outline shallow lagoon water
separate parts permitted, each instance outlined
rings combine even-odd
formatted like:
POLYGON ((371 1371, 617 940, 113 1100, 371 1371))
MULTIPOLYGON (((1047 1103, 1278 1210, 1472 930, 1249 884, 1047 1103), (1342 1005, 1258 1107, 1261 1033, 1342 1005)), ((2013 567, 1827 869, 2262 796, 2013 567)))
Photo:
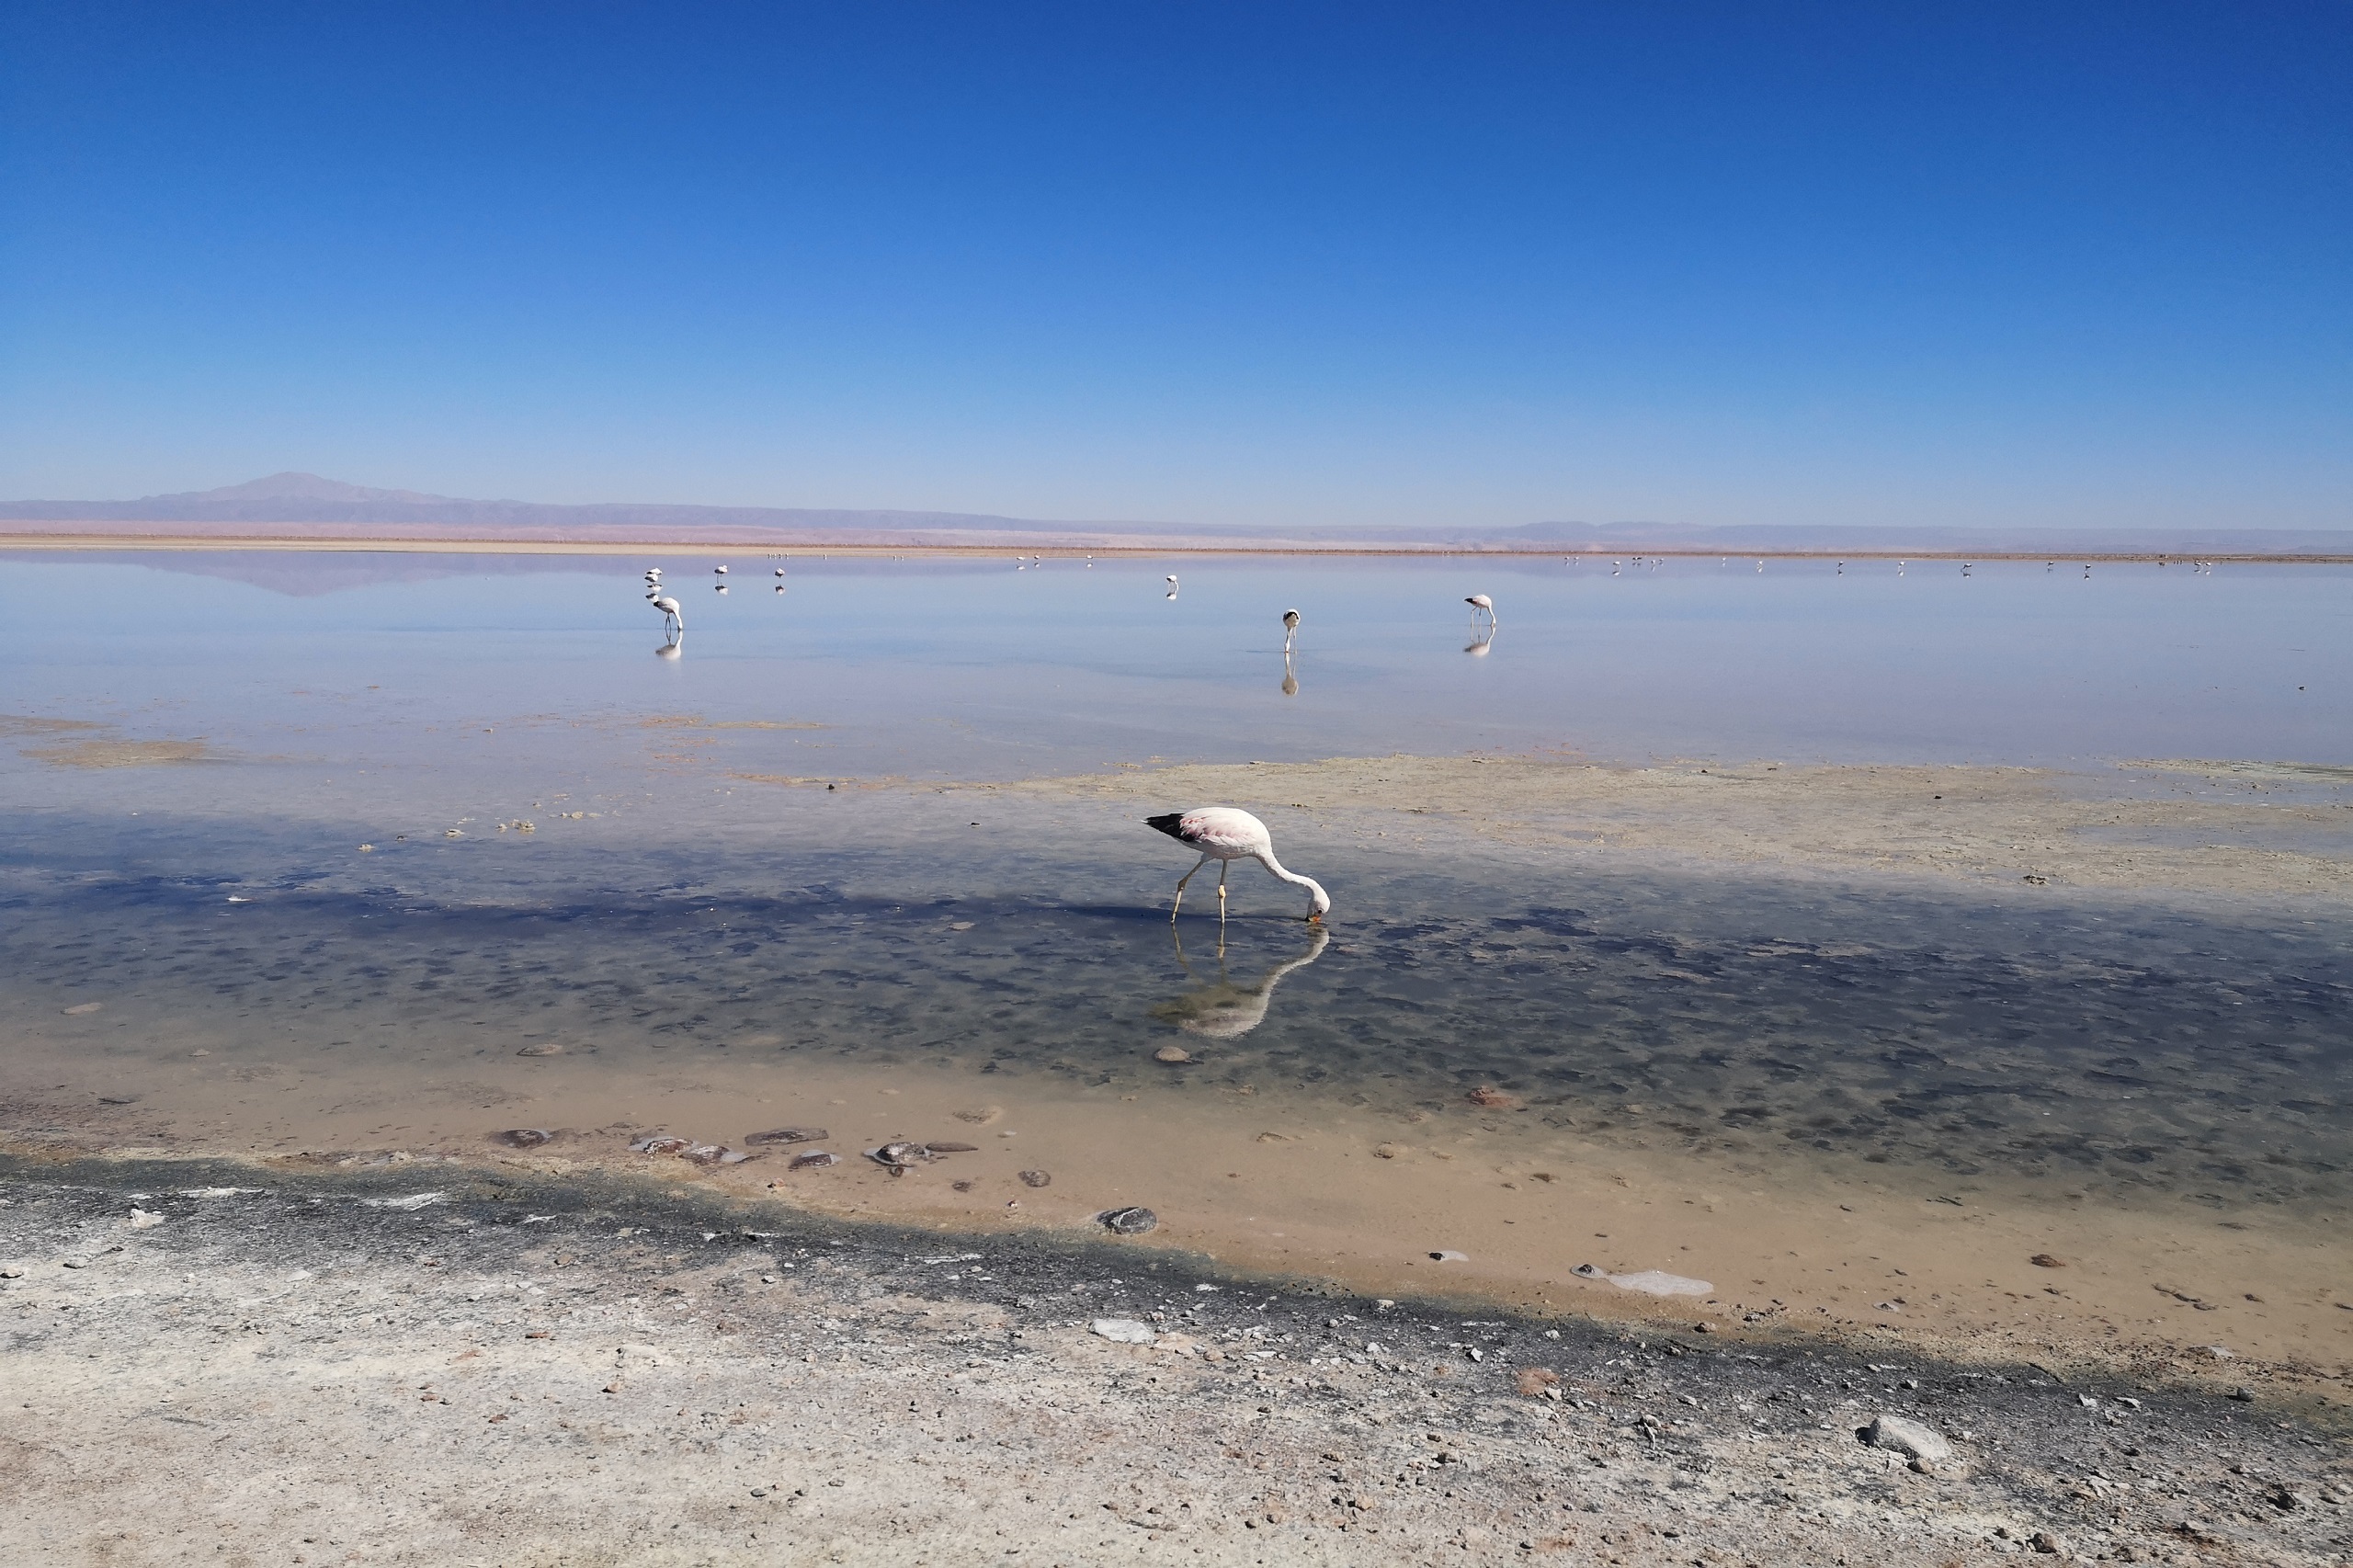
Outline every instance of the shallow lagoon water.
POLYGON ((2077 764, 2128 757, 2207 756, 2353 764, 2353 567, 2100 566, 2093 577, 2027 564, 1861 563, 1678 562, 1611 573, 1608 562, 1186 559, 1157 562, 789 561, 781 596, 766 557, 734 560, 724 597, 702 559, 670 559, 667 578, 688 619, 677 657, 668 658, 632 560, 601 558, 287 555, 17 556, 12 710, 119 719, 143 734, 199 735, 251 755, 421 769, 595 766, 582 727, 676 714, 827 728, 703 735, 754 767, 806 773, 1001 779, 1143 761, 1563 748, 1602 759, 1777 756, 1792 760, 2077 764), (1483 640, 1461 598, 1492 591, 1502 623, 1483 640), (1291 607, 1306 618, 1287 667, 1279 616, 1291 607))
POLYGON ((1101 804, 761 782, 781 778, 1005 778, 1173 760, 1475 750, 2075 764, 2147 755, 2346 763, 2344 572, 2101 568, 2092 582, 2034 569, 1675 565, 1611 579, 1606 563, 1183 562, 1175 602, 1156 563, 792 562, 786 596, 738 561, 729 595, 691 602, 680 656, 666 659, 628 562, 390 559, 387 577, 300 557, 174 561, 258 583, 114 558, 29 561, 38 630, 12 693, 0 988, 13 1034, 8 1092, 19 1134, 168 1131, 192 1051, 215 1073, 301 1075, 315 1094, 206 1100, 206 1136, 267 1153, 318 1146, 341 1093, 403 1144, 473 1147, 531 1104, 491 1072, 527 1041, 561 1041, 601 1114, 643 1126, 682 1070, 745 1094, 809 1070, 997 1096, 1096 1095, 1176 1119, 1245 1097, 1412 1130, 1491 1085, 1517 1108, 1479 1126, 1548 1147, 1640 1150, 1766 1184, 1857 1170, 1898 1191, 2176 1210, 2201 1224, 2341 1217, 2353 1163, 2353 971, 2343 910, 1592 866, 1527 849, 1448 839, 1438 849, 1285 825, 1284 854, 1340 894, 1328 937, 1296 922, 1293 894, 1245 868, 1231 923, 1164 916, 1185 853, 1101 804), (155 767, 83 767, 116 740, 193 743, 203 760, 155 767), (1495 593, 1503 626, 1468 657, 1452 601, 1472 586, 1495 593), (1286 693, 1277 615, 1292 603, 1310 612, 1286 693), (1173 1070, 1149 1058, 1174 1042, 1199 1060, 1173 1070))

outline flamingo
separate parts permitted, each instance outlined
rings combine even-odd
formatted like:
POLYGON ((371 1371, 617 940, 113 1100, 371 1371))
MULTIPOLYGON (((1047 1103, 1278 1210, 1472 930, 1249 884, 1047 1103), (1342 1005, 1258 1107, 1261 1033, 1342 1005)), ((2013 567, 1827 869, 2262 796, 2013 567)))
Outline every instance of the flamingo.
POLYGON ((1282 620, 1285 630, 1285 651, 1287 654, 1290 652, 1301 619, 1300 612, 1295 608, 1290 608, 1283 613, 1282 620))
POLYGON ((683 633, 683 619, 679 601, 671 596, 650 597, 650 602, 665 618, 665 630, 673 628, 683 633))
POLYGON ((1227 870, 1233 860, 1255 858, 1279 880, 1310 890, 1312 904, 1306 920, 1317 923, 1332 904, 1324 888, 1313 879, 1287 870, 1275 857, 1269 830, 1256 815, 1233 807, 1212 806, 1146 818, 1146 824, 1198 850, 1202 858, 1179 881, 1170 915, 1175 922, 1186 886, 1197 872, 1214 859, 1222 865, 1218 890, 1221 920, 1225 913, 1227 870))
POLYGON ((1465 602, 1472 608, 1475 615, 1480 611, 1484 611, 1488 618, 1492 628, 1495 621, 1495 614, 1493 601, 1489 595, 1482 594, 1475 594, 1466 597, 1465 602))
POLYGON ((723 576, 728 574, 729 569, 726 565, 723 564, 714 567, 714 574, 723 576))

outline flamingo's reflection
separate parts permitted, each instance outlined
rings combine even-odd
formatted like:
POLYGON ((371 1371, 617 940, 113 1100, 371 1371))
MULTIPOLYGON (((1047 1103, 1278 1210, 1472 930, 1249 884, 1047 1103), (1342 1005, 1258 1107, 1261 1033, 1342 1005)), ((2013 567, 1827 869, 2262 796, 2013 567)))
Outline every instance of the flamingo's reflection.
POLYGON ((676 660, 681 657, 683 646, 683 631, 680 629, 673 631, 654 652, 656 657, 667 660, 676 660))
MULTIPOLYGON (((1154 1015, 1189 1033, 1215 1040, 1233 1040, 1248 1033, 1265 1021, 1276 986, 1285 976, 1317 960, 1329 942, 1328 929, 1319 925, 1310 927, 1311 940, 1303 954, 1273 965, 1253 984, 1236 984, 1225 975, 1222 934, 1217 950, 1219 971, 1216 981, 1201 984, 1152 1008, 1154 1015)), ((1194 972, 1185 956, 1181 937, 1172 931, 1177 960, 1189 978, 1194 972)))
POLYGON ((1472 641, 1464 647, 1463 652, 1474 657, 1484 657, 1488 655, 1495 634, 1495 628, 1491 623, 1476 631, 1472 641))
POLYGON ((1293 654, 1288 646, 1284 653, 1284 676, 1279 688, 1286 697, 1297 695, 1300 688, 1295 674, 1293 654))

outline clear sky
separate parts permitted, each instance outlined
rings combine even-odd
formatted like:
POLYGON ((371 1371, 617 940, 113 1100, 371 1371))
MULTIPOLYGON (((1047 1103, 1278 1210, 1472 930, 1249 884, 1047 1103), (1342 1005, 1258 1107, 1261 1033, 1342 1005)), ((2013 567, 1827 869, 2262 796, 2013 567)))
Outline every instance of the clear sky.
POLYGON ((2304 3, 1416 5, 626 4, 159 4, 15 0, 0 16, 0 496, 110 497, 213 486, 281 469, 467 496, 923 508, 1224 523, 1508 525, 1536 520, 2336 527, 2353 516, 2353 5, 2304 3))

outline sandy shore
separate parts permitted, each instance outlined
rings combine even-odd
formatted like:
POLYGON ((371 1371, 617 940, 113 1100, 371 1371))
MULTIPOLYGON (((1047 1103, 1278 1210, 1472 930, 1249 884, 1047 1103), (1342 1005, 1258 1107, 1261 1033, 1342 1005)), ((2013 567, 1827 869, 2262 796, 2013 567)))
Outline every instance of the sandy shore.
MULTIPOLYGON (((468 538, 87 532, 78 524, 20 521, 0 535, 0 551, 244 551, 565 555, 733 554, 908 558, 973 556, 1015 558, 1040 552, 1050 557, 1276 556, 1355 558, 1607 558, 1628 555, 1699 560, 1725 557, 1723 550, 1686 547, 1465 547, 1430 544, 1382 548, 1372 545, 1251 544, 1185 540, 1128 544, 1085 540, 1060 543, 1041 534, 973 544, 871 544, 765 540, 556 540, 468 538)), ((2184 562, 2193 558, 2177 551, 1982 551, 1891 548, 1887 549, 1748 549, 1731 552, 1736 559, 2027 562, 2052 560, 2123 563, 2184 562)), ((2353 564, 2353 554, 2235 552, 2221 554, 2200 551, 2195 559, 2232 564, 2353 564)))
POLYGON ((1629 767, 1510 756, 1478 758, 1398 756, 1303 763, 1186 766, 967 788, 1025 795, 1124 801, 1233 801, 1263 807, 1279 830, 1296 812, 1358 833, 1407 838, 1449 832, 1489 841, 1683 867, 1726 866, 1799 875, 1927 877, 2018 886, 2353 901, 2353 768, 2256 762, 2156 760, 2086 772, 1995 767, 1793 766, 1766 762, 1629 767))
POLYGON ((2353 1450, 2347 1432, 2253 1396, 1847 1349, 1799 1335, 1699 1335, 1265 1286, 1095 1234, 971 1238, 796 1218, 709 1193, 441 1169, 261 1176, 235 1165, 15 1162, 0 1173, 0 1314, 8 1335, 1 1541, 11 1560, 64 1562, 856 1563, 1043 1562, 1429 1563, 1547 1559, 1632 1564, 1953 1563, 2008 1557, 2215 1564, 2340 1562, 2353 1545, 2353 1450), (1858 1436, 1881 1414, 1926 1425, 1952 1452, 1917 1465, 1858 1436), (1091 1324, 1134 1321, 1149 1345, 1114 1343, 1091 1324))

